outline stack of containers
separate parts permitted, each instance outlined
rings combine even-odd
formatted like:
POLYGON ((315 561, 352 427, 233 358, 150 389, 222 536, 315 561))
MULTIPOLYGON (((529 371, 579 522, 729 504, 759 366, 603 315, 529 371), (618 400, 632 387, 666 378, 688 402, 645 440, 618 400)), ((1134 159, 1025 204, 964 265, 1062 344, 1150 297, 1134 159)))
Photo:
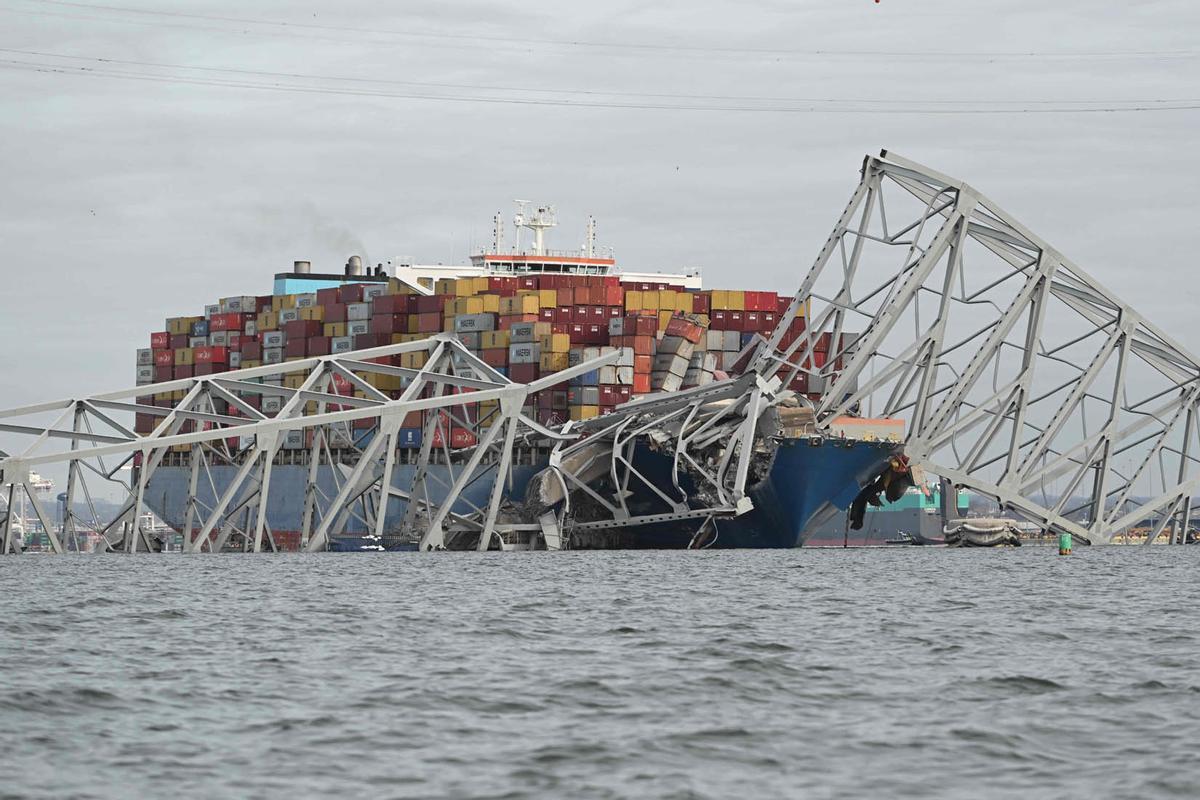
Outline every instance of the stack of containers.
MULTIPOLYGON (((716 370, 734 371, 737 354, 754 335, 770 333, 791 301, 770 292, 719 290, 696 292, 666 283, 621 283, 617 276, 544 275, 515 277, 479 277, 436 281, 434 295, 420 295, 399 282, 347 284, 306 294, 228 297, 206 307, 203 316, 168 318, 165 331, 152 333, 150 347, 137 351, 137 385, 366 349, 425 338, 441 331, 453 332, 483 361, 517 382, 528 382, 614 348, 620 353, 617 363, 531 397, 529 412, 544 422, 591 418, 643 393, 708 383, 716 370)), ((370 374, 366 379, 378 390, 395 398, 403 388, 402 377, 370 374)), ((424 366, 426 353, 416 352, 379 360, 413 370, 424 366)), ((804 308, 796 312, 784 335, 785 347, 805 331, 804 308)), ((422 418, 406 419, 402 439, 411 446, 419 446, 422 418)), ((301 373, 262 380, 297 389, 305 378, 301 373)), ((169 407, 182 398, 182 391, 153 396, 153 403, 169 407)), ((275 414, 282 404, 278 397, 263 397, 262 411, 275 414)), ((802 374, 791 387, 799 391, 817 391, 802 374)), ((815 360, 822 361, 830 351, 827 341, 818 343, 815 360)), ((151 430, 155 419, 137 419, 139 433, 151 430)), ((486 404, 479 404, 479 420, 489 419, 486 404)), ((349 384, 338 392, 364 394, 349 384)))

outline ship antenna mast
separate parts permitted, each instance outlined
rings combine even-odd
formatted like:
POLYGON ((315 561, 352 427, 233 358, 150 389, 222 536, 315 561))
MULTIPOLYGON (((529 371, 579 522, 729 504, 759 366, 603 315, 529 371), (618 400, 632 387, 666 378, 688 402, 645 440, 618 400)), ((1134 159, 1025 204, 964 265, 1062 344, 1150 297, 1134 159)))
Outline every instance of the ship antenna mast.
POLYGON ((492 254, 501 254, 504 248, 504 225, 501 213, 497 212, 494 216, 494 226, 493 245, 492 254))
POLYGON ((589 215, 586 232, 584 251, 584 256, 588 258, 593 258, 595 253, 596 229, 596 224, 594 216, 589 215))
POLYGON ((534 233, 533 255, 545 255, 544 241, 545 231, 557 225, 556 212, 553 205, 538 206, 532 214, 527 214, 527 207, 530 201, 516 200, 518 211, 514 219, 519 244, 520 231, 522 227, 528 228, 534 233))

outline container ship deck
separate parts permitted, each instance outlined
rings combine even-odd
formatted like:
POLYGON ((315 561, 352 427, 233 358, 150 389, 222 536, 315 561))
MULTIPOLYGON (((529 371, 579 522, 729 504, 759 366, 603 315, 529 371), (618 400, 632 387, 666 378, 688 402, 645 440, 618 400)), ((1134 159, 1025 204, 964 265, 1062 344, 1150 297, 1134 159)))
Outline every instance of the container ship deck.
MULTIPOLYGON (((617 353, 617 361, 535 395, 525 413, 546 427, 585 423, 642 398, 704 385, 742 372, 755 343, 783 324, 785 346, 805 332, 804 308, 782 322, 792 298, 765 291, 702 289, 698 273, 620 273, 611 254, 596 250, 591 221, 585 246, 572 254, 544 247, 544 232, 556 223, 552 207, 517 214, 518 247, 504 248, 504 228, 497 215, 492 249, 474 256, 470 266, 365 265, 353 255, 340 273, 317 273, 307 261, 275 275, 272 295, 230 296, 204 307, 202 315, 171 317, 137 356, 138 385, 355 351, 451 333, 484 363, 515 382, 527 383, 605 353, 617 353), (521 229, 533 232, 533 247, 520 247, 521 229)), ((698 527, 694 521, 579 533, 563 545, 579 549, 619 547, 795 547, 841 518, 860 489, 893 464, 900 449, 897 432, 824 436, 780 423, 752 490, 754 512, 698 527)), ((312 432, 289 431, 276 454, 267 521, 277 549, 301 548, 307 477, 315 459, 316 493, 332 496, 375 429, 359 422, 347 424, 322 446, 314 447, 312 432)), ((414 412, 403 420, 393 484, 399 488, 408 482, 432 413, 445 417, 434 428, 434 446, 453 452, 469 452, 498 413, 497 401, 468 405, 461 419, 442 412, 414 412)), ((190 448, 182 445, 152 474, 146 489, 146 503, 175 530, 186 528, 190 448)), ((330 549, 405 549, 415 544, 399 533, 374 539, 364 521, 351 516, 331 538, 330 549)), ((535 445, 515 450, 505 494, 513 504, 524 502, 528 484, 546 467, 548 450, 535 445)), ((210 469, 196 496, 199 504, 218 496, 250 442, 227 440, 227 466, 210 469)), ((845 332, 838 343, 823 334, 812 356, 819 368, 852 352, 854 336, 845 332)), ((825 389, 801 371, 789 383, 799 409, 825 389)), ((401 377, 375 374, 370 388, 397 399, 404 387, 401 377)), ((398 531, 406 503, 392 497, 385 512, 388 531, 398 531)), ((415 351, 394 357, 396 367, 421 368, 427 354, 415 351)), ((254 408, 268 417, 281 411, 282 399, 263 395, 254 408)), ((468 486, 458 503, 477 504, 491 486, 468 486)), ((169 408, 184 398, 176 391, 142 399, 169 408)), ((653 475, 656 455, 645 446, 638 448, 639 463, 653 475)), ((362 397, 363 389, 346 380, 334 383, 337 394, 362 397)), ((657 500, 653 491, 631 497, 631 505, 652 509, 657 500)), ((134 430, 147 434, 156 423, 154 416, 138 415, 134 430)), ((512 548, 540 546, 536 535, 510 541, 512 548)), ((281 376, 279 385, 299 390, 302 377, 281 376)), ((453 464, 431 464, 430 470, 446 470, 448 486, 453 464)), ((236 407, 214 410, 236 415, 236 407)))

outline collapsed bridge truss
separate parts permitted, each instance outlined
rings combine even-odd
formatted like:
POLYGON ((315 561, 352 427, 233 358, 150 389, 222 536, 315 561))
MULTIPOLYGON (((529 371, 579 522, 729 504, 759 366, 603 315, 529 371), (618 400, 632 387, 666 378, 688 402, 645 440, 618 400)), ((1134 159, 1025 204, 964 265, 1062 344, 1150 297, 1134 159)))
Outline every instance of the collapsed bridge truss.
POLYGON ((430 549, 493 548, 524 532, 556 548, 574 531, 694 519, 698 537, 714 518, 747 513, 756 453, 771 434, 768 411, 790 401, 792 379, 801 374, 824 391, 813 412, 818 430, 842 414, 898 417, 906 420, 906 453, 930 471, 986 496, 1050 530, 1105 544, 1118 532, 1150 519, 1150 543, 1169 530, 1171 541, 1185 541, 1200 480, 1200 364, 1194 356, 976 190, 961 182, 887 152, 864 161, 861 181, 775 332, 752 346, 747 373, 688 391, 642 397, 601 418, 549 428, 527 414, 530 395, 613 361, 611 354, 526 384, 514 384, 449 336, 188 379, 0 411, 0 433, 31 440, 15 456, 0 452, 0 483, 8 505, 0 511, 0 553, 17 552, 12 510, 18 493, 25 493, 55 552, 67 550, 79 527, 99 531, 102 549, 135 552, 158 548, 145 516, 147 484, 165 461, 186 450, 190 477, 183 528, 185 551, 277 549, 266 511, 281 449, 300 453, 309 470, 303 500, 302 547, 321 551, 348 524, 430 549), (549 451, 544 478, 559 483, 540 503, 517 508, 507 493, 519 449, 536 445, 549 451), (61 537, 31 484, 31 469, 68 465, 61 537), (406 414, 429 410, 419 451, 406 451, 408 480, 397 486, 397 433, 406 414), (638 472, 632 448, 648 438, 672 457, 671 485, 662 485, 638 472), (120 485, 127 496, 118 513, 101 520, 88 481, 120 485), (634 482, 658 495, 667 511, 642 517, 625 503, 634 482), (786 324, 804 304, 809 323, 803 335, 789 342, 786 324), (389 396, 370 385, 368 374, 394 376, 402 390, 389 396), (125 420, 134 413, 156 417, 153 432, 138 435, 125 420), (421 368, 394 366, 393 356, 421 352, 427 357, 421 368), (572 500, 585 500, 599 518, 574 519, 572 500), (279 397, 279 411, 268 414, 252 398, 279 397), (701 492, 690 498, 680 487, 683 473, 701 492), (229 475, 218 487, 211 474, 220 468, 229 475), (166 393, 168 407, 145 402, 166 393), (454 443, 450 430, 466 431, 467 439, 454 443))
POLYGON ((806 372, 827 385, 816 411, 819 423, 844 413, 903 417, 906 422, 906 453, 929 470, 987 496, 1048 529, 1102 544, 1130 526, 1149 524, 1148 544, 1169 530, 1173 541, 1184 541, 1200 483, 1200 444, 1196 410, 1200 395, 1200 360, 972 186, 886 152, 865 160, 859 184, 792 303, 809 303, 810 321, 806 335, 785 348, 780 330, 760 350, 755 367, 764 374, 806 372), (823 337, 830 343, 828 360, 820 364, 813 345, 823 337))

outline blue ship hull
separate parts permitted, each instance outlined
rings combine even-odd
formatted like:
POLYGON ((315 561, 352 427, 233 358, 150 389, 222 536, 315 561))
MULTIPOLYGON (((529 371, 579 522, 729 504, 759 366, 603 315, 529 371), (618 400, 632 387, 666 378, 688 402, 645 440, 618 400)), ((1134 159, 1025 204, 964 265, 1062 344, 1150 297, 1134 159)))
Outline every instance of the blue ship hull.
MULTIPOLYGON (((882 471, 899 448, 899 444, 831 439, 817 440, 784 440, 778 447, 766 477, 748 490, 755 508, 742 516, 715 520, 715 528, 697 537, 701 523, 695 519, 620 529, 597 536, 573 536, 570 546, 577 549, 640 548, 682 549, 692 545, 719 548, 791 548, 804 545, 813 532, 842 515, 860 489, 882 471)), ((275 465, 266 520, 281 549, 299 549, 308 466, 275 465)), ((170 527, 183 530, 189 473, 187 466, 159 467, 148 483, 146 503, 170 527)), ((383 544, 373 538, 360 517, 350 516, 345 528, 332 536, 330 550, 382 550, 383 544)), ((659 485, 669 485, 671 462, 666 456, 640 449, 637 458, 638 468, 659 485)), ((212 482, 200 481, 199 501, 210 508, 236 471, 236 466, 211 468, 212 482)), ((454 511, 465 512, 486 502, 492 480, 483 479, 468 487, 454 511)), ((530 479, 542 468, 536 465, 514 465, 508 496, 522 499, 530 479)), ((647 490, 630 498, 630 506, 636 515, 662 513, 661 501, 647 490)), ((404 515, 405 502, 393 497, 388 507, 385 529, 392 532, 404 515)), ((329 466, 318 469, 318 485, 327 498, 337 494, 336 482, 329 466)), ((409 487, 416 466, 400 463, 395 469, 393 486, 402 489, 409 487)), ((389 549, 412 549, 412 545, 389 545, 389 549)))

